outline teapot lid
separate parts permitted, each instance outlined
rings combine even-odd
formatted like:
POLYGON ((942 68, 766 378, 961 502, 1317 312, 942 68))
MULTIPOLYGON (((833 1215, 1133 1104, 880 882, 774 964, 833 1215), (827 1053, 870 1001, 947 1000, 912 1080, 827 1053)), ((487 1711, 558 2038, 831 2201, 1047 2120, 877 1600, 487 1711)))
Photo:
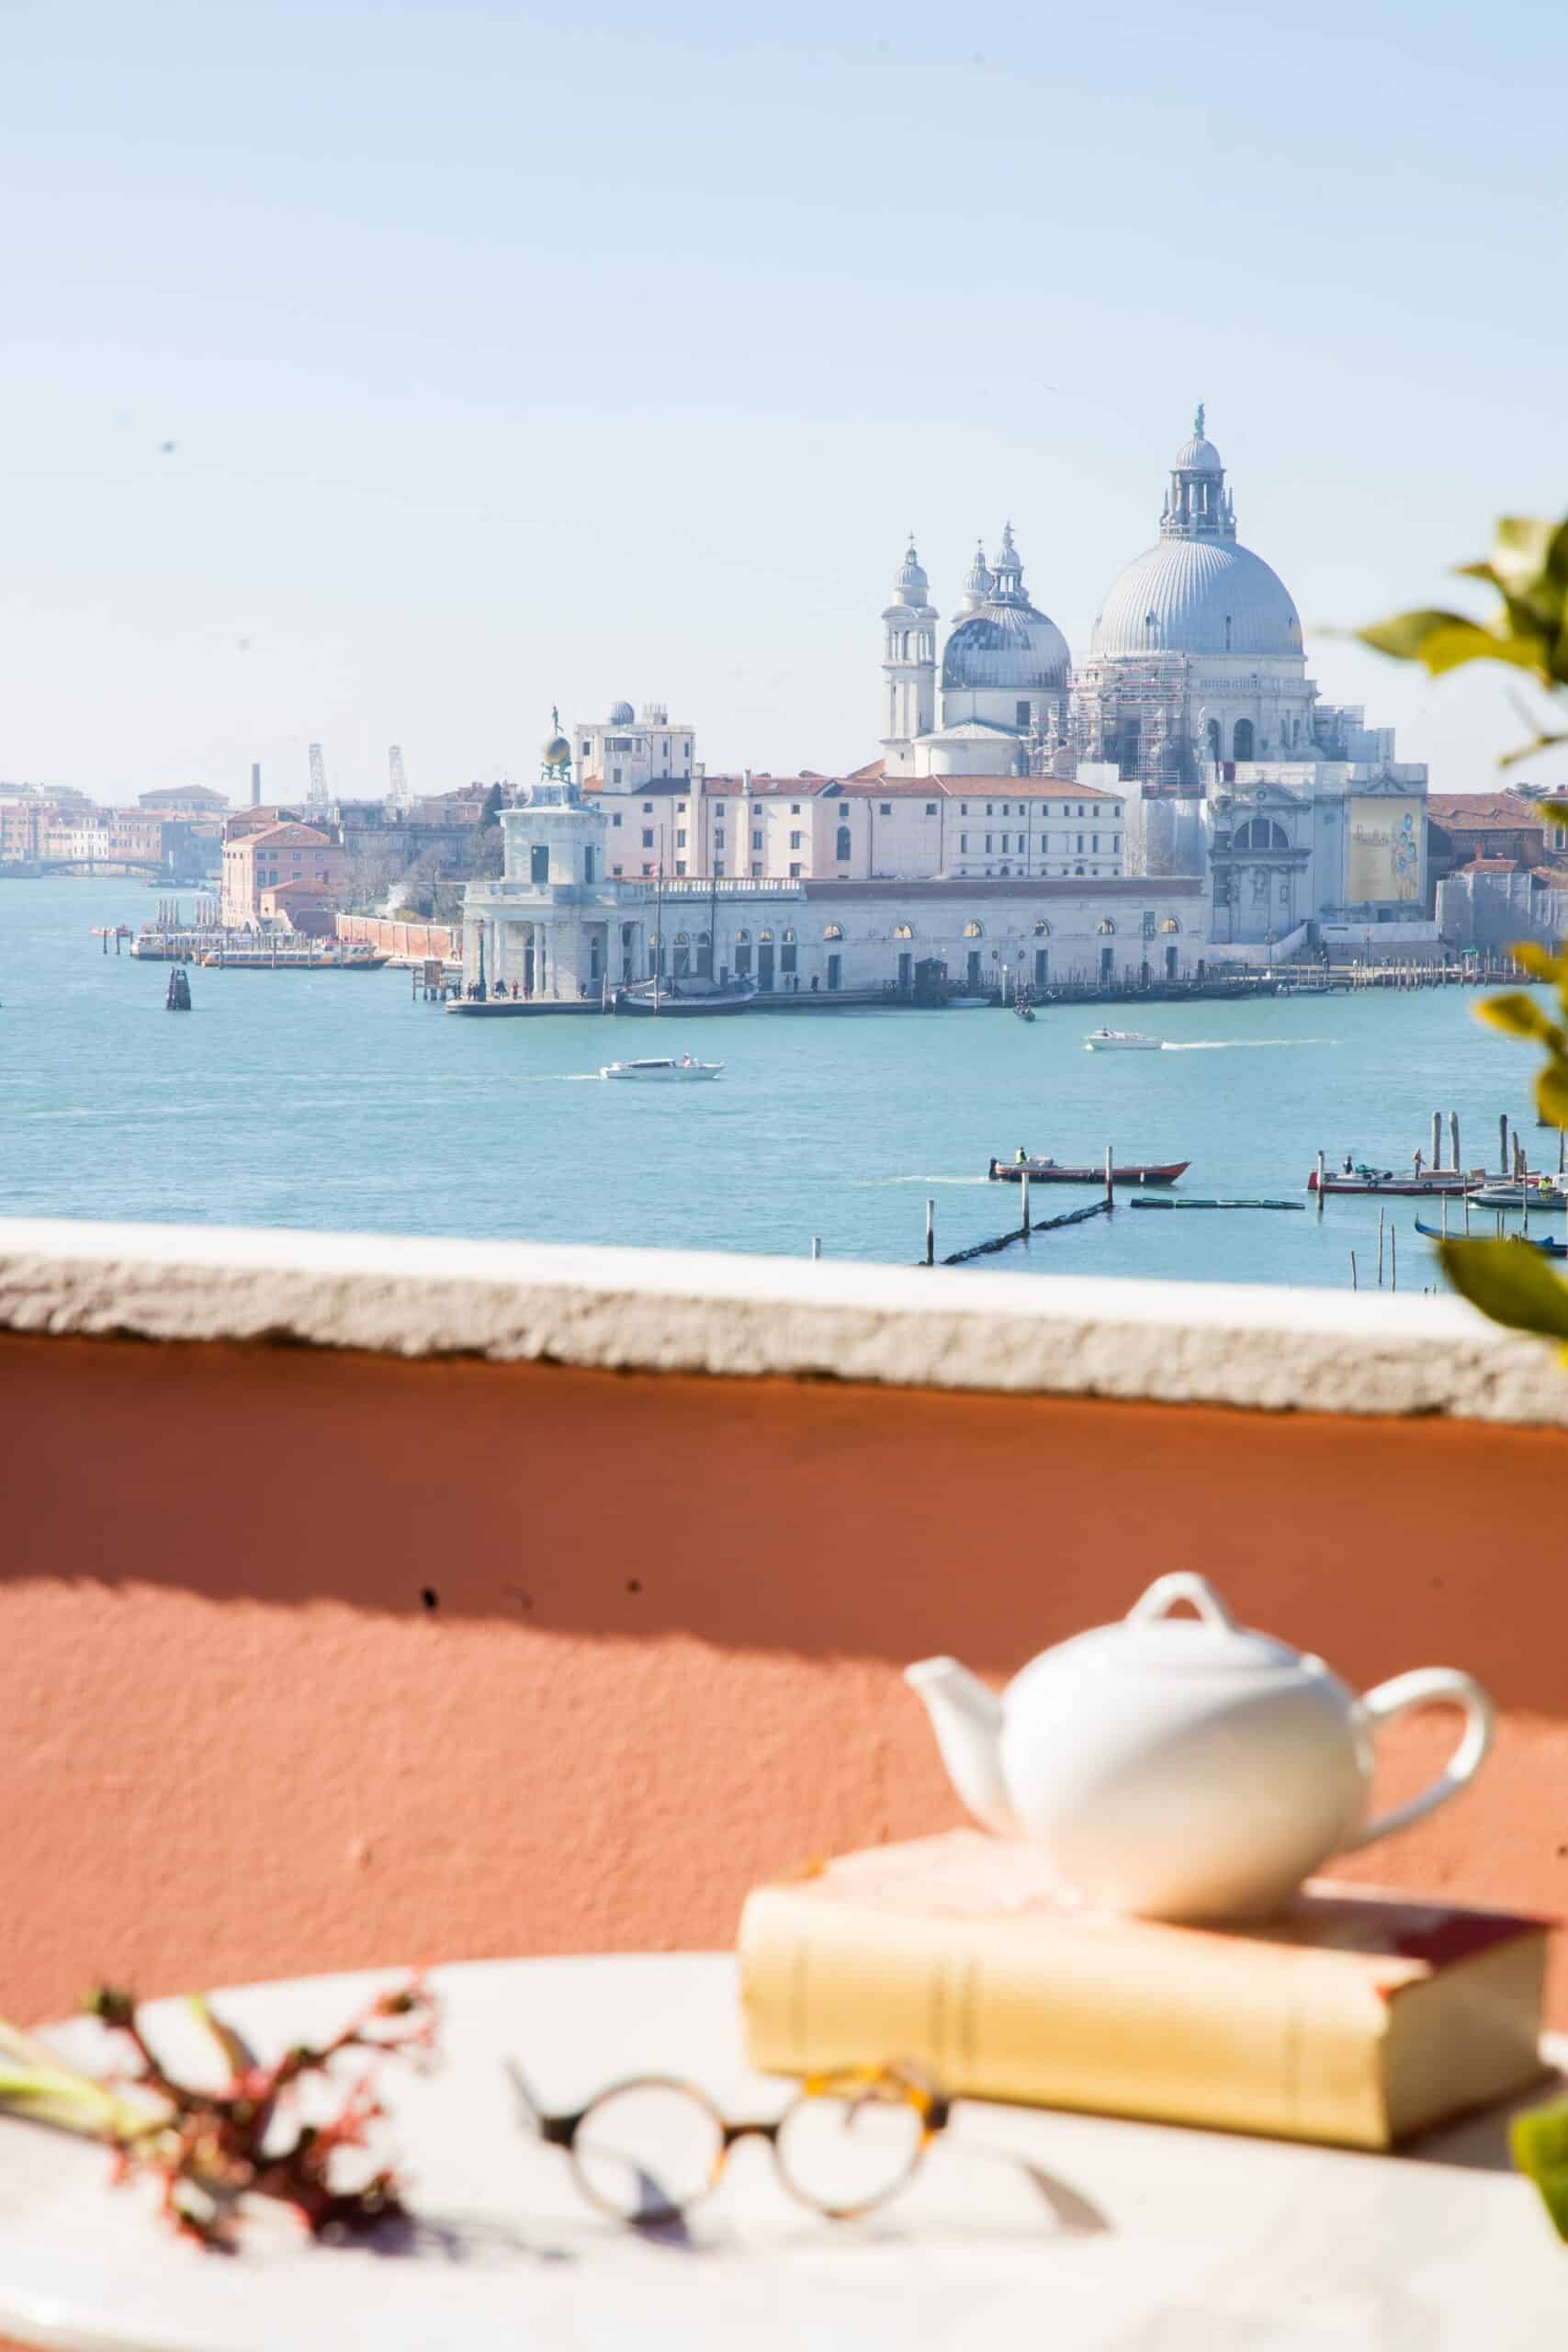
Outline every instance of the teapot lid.
POLYGON ((1098 1628, 1067 1645, 1081 1656, 1086 1646, 1107 1653, 1105 1663, 1129 1664, 1158 1670, 1300 1670, 1315 1665, 1290 1645, 1264 1634, 1239 1626, 1224 1599, 1201 1576, 1178 1571, 1156 1579, 1122 1622, 1098 1628), (1196 1616, 1173 1616, 1170 1612, 1183 1601, 1190 1603, 1196 1616))

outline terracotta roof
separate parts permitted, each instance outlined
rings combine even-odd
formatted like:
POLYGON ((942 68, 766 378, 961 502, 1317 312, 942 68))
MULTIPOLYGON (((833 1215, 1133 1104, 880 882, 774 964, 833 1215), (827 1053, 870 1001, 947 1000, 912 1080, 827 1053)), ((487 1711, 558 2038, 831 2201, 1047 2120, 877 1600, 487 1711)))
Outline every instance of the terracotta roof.
POLYGON ((285 821, 272 824, 243 836, 249 845, 258 846, 264 843, 274 846, 287 844, 333 846, 328 832, 298 822, 285 821))
POLYGON ((1557 890, 1568 890, 1568 866, 1560 865, 1537 865, 1531 869, 1531 879, 1542 887, 1557 890))
POLYGON ((878 777, 830 779, 825 785, 824 797, 861 799, 907 799, 939 800, 946 796, 942 778, 878 777))
POLYGON ((848 780, 854 781, 881 776, 886 773, 886 759, 879 758, 851 772, 848 780))
POLYGON ((933 898, 1025 898, 1082 896, 1125 900, 1131 899, 1201 898, 1206 887, 1202 877, 1174 876, 1153 877, 949 877, 902 882, 803 878, 798 887, 808 899, 854 898, 870 890, 887 905, 901 897, 913 900, 933 898))
POLYGON ((942 784, 950 798, 998 797, 1045 799, 1096 800, 1124 799, 1128 794, 1075 783, 1034 777, 969 775, 931 779, 942 784))
POLYGON ((1520 862, 1517 859, 1509 857, 1490 857, 1481 856, 1456 870, 1461 873, 1514 873, 1521 870, 1520 862))
POLYGON ((1486 794, 1428 795, 1427 805, 1428 817, 1440 825, 1462 831, 1498 829, 1515 830, 1541 823, 1529 800, 1514 791, 1486 794))

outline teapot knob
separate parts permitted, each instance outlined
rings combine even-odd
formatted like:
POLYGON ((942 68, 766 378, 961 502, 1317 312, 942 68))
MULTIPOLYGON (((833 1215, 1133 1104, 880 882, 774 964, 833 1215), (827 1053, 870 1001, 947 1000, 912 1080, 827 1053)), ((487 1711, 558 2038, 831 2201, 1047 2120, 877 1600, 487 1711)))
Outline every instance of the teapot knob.
POLYGON ((1173 1572, 1157 1578, 1145 1592, 1128 1613, 1128 1623, 1146 1623, 1169 1614, 1180 1601, 1190 1601, 1203 1623, 1216 1630, 1236 1632, 1236 1621, 1223 1598, 1204 1577, 1192 1572, 1173 1572))

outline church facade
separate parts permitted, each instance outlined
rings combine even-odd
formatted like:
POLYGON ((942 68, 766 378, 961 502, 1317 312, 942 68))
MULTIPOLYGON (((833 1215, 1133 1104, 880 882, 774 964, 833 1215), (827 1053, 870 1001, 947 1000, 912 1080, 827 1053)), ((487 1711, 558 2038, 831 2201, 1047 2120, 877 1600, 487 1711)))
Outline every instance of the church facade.
POLYGON ((884 759, 887 775, 1032 775, 1118 788, 1126 797, 1125 873, 1206 875, 1213 887, 1215 944, 1274 952, 1316 925, 1331 937, 1420 931, 1425 910, 1426 766, 1396 761, 1393 730, 1367 728, 1362 709, 1325 705, 1307 672, 1300 614, 1271 566, 1239 541, 1234 498, 1200 407, 1191 435, 1173 458, 1155 543, 1122 569, 1099 608, 1087 656, 1075 666, 1060 629, 1030 598, 1010 525, 995 566, 977 551, 949 634, 941 645, 927 575, 911 543, 884 616, 884 759))

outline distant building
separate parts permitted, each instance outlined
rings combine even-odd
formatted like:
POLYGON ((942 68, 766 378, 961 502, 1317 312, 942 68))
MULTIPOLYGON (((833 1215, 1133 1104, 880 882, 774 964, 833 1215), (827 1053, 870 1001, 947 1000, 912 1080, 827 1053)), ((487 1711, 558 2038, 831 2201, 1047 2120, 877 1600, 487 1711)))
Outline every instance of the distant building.
POLYGON ((160 787, 139 796, 139 805, 145 808, 160 808, 194 814, 213 813, 228 810, 230 804, 227 795, 199 786, 160 787))
POLYGON ((666 705, 645 704, 639 719, 627 701, 616 701, 603 723, 580 722, 574 733, 574 756, 580 776, 598 778, 606 792, 636 792, 654 781, 689 780, 693 775, 695 737, 693 728, 670 725, 666 705))
MULTIPOLYGON (((268 919, 263 905, 264 893, 281 889, 293 892, 295 904, 311 897, 323 905, 335 905, 345 879, 346 857, 341 843, 329 830, 288 820, 254 826, 255 812, 246 811, 229 821, 222 847, 221 921, 228 928, 254 928, 268 919)), ((274 900, 275 913, 287 902, 274 900)))

